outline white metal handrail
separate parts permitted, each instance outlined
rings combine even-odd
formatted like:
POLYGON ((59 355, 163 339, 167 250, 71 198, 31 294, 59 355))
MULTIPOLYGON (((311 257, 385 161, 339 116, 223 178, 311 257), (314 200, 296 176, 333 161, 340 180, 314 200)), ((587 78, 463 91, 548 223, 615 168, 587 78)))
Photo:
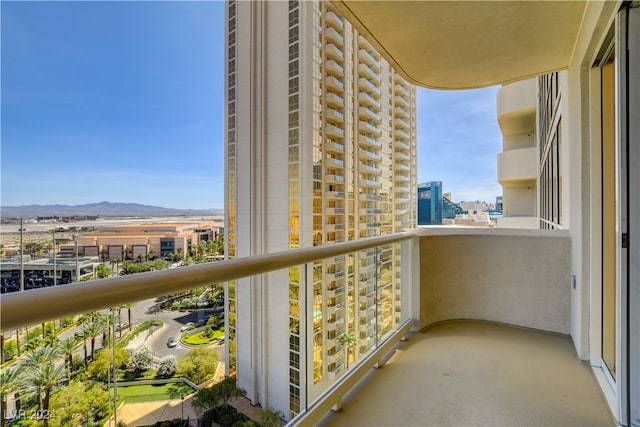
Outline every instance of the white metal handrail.
POLYGON ((135 302, 146 299, 192 289, 208 284, 225 282, 238 279, 252 275, 261 274, 302 264, 329 257, 336 256, 410 239, 415 235, 411 232, 402 232, 394 234, 363 239, 324 246, 289 250, 271 254, 259 255, 219 262, 193 265, 171 269, 123 276, 86 282, 76 282, 64 285, 5 294, 0 299, 0 330, 9 330, 50 320, 135 302))

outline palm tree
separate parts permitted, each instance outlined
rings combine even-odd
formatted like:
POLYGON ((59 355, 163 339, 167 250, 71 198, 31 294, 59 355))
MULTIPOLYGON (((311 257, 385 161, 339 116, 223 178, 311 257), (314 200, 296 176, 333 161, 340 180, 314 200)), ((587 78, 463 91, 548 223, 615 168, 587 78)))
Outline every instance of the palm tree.
POLYGON ((16 330, 16 345, 17 355, 19 356, 21 355, 20 338, 20 332, 18 327, 16 330))
POLYGON ((4 427, 6 424, 7 415, 6 417, 7 405, 7 400, 10 395, 19 391, 21 383, 20 382, 20 377, 18 369, 4 369, 0 371, 0 427, 4 427))
MULTIPOLYGON (((45 414, 49 414, 49 401, 54 388, 66 379, 63 365, 56 365, 55 360, 50 360, 26 371, 24 378, 25 389, 30 392, 38 395, 38 401, 40 413, 45 414)), ((48 417, 43 417, 44 427, 48 427, 48 417)))
POLYGON ((130 258, 130 256, 132 252, 131 248, 127 247, 124 250, 125 260, 131 259, 130 258))
POLYGON ((74 336, 71 336, 67 338, 60 341, 60 347, 61 351, 65 358, 65 364, 68 370, 68 377, 71 378, 73 366, 73 353, 78 343, 78 339, 74 336))
POLYGON ((348 370, 349 364, 349 358, 351 350, 351 348, 355 346, 357 344, 357 340, 354 334, 352 333, 345 333, 339 338, 338 342, 346 347, 347 347, 346 363, 346 367, 348 370))
POLYGON ((104 328, 104 323, 100 320, 96 319, 86 324, 82 328, 83 334, 91 340, 91 350, 90 354, 91 360, 94 360, 96 338, 103 332, 104 328))
POLYGON ((153 249, 149 249, 149 250, 146 256, 147 260, 152 260, 154 257, 155 253, 153 249))
POLYGON ((104 248, 100 250, 99 254, 101 255, 103 263, 104 261, 105 263, 108 253, 109 253, 107 249, 105 248, 104 248))
POLYGON ((128 304, 126 304, 125 307, 127 308, 128 314, 128 329, 131 330, 131 309, 133 308, 134 304, 130 303, 128 304))

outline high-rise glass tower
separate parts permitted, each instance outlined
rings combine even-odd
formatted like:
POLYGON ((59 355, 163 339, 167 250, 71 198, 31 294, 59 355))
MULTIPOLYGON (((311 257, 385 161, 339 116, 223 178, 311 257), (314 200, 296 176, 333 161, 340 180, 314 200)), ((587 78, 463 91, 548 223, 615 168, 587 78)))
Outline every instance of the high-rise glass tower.
MULTIPOLYGON (((362 35, 324 1, 257 2, 227 2, 225 155, 226 159, 225 230, 226 252, 229 258, 251 256, 293 248, 323 245, 397 232, 416 226, 416 88, 399 75, 362 35)), ((400 268, 400 248, 391 248, 372 254, 349 254, 227 284, 227 339, 228 368, 253 402, 282 411, 287 418, 299 413, 302 401, 310 402, 344 373, 350 357, 355 361, 370 350, 375 337, 381 337, 397 322, 394 305, 399 303, 396 269, 400 268), (348 355, 339 338, 349 333, 358 340, 348 355), (301 314, 302 298, 313 298, 312 312, 301 314), (389 272, 372 284, 375 267, 382 265, 389 272), (375 316, 380 327, 371 329, 369 319, 375 316), (305 371, 300 360, 312 360, 305 371)))
POLYGON ((423 183, 418 185, 418 225, 441 225, 443 216, 443 206, 442 181, 433 181, 431 182, 423 183))

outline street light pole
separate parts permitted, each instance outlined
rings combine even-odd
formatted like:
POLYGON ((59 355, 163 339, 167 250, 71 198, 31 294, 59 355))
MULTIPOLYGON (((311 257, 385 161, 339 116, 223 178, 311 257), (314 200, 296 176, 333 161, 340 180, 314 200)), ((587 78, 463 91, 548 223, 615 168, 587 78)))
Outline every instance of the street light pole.
POLYGON ((54 267, 53 282, 53 286, 55 287, 57 283, 57 266, 56 249, 56 245, 55 230, 52 232, 53 236, 53 261, 54 267))
POLYGON ((24 291, 24 253, 23 234, 24 230, 23 223, 23 218, 20 218, 20 291, 24 291))
POLYGON ((181 420, 184 420, 184 396, 185 395, 181 394, 181 420))

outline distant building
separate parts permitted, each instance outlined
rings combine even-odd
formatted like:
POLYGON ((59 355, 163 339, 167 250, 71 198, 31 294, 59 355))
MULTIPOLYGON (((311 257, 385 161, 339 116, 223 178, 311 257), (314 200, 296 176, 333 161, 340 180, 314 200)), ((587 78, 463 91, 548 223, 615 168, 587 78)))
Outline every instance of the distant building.
POLYGON ((503 210, 503 196, 497 196, 496 198, 496 202, 495 211, 502 212, 503 210))
POLYGON ((443 206, 442 181, 433 181, 425 183, 418 184, 418 225, 441 225, 443 216, 443 206))
POLYGON ((463 201, 459 203, 461 204, 460 205, 465 212, 480 212, 487 211, 489 207, 488 203, 481 201, 463 201))
POLYGON ((213 221, 201 221, 197 222, 164 223, 117 225, 101 227, 98 231, 88 232, 77 238, 79 254, 86 256, 99 256, 103 259, 134 259, 152 253, 156 256, 162 257, 172 254, 185 253, 190 247, 198 245, 202 241, 214 240, 217 236, 219 228, 213 221))
MULTIPOLYGON (((98 263, 98 259, 94 257, 68 258, 57 258, 55 261, 51 258, 32 260, 29 256, 25 256, 23 260, 24 278, 24 289, 27 290, 41 288, 56 285, 62 285, 78 281, 80 281, 85 278, 93 278, 95 265, 98 263)), ((20 256, 11 258, 8 262, 0 263, 1 267, 0 278, 1 293, 15 292, 20 290, 20 256)))

